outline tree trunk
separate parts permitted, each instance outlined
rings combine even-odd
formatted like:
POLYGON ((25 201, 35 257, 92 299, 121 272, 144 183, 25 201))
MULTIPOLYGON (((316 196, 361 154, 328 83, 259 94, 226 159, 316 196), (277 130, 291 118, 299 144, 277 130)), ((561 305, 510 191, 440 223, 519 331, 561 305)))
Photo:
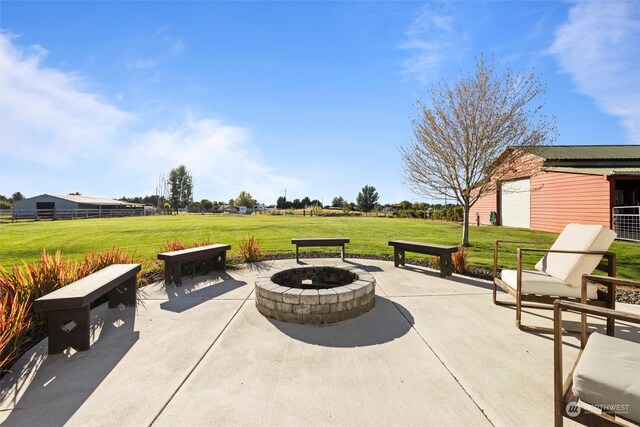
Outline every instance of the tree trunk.
POLYGON ((469 241, 469 222, 470 206, 468 202, 465 202, 464 205, 463 231, 462 236, 462 246, 464 247, 468 247, 470 246, 469 241))

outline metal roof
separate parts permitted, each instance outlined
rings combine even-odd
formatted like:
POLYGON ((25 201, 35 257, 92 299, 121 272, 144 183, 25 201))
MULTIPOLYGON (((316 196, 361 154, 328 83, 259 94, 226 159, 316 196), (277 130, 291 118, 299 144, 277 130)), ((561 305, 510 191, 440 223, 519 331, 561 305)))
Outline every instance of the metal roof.
POLYGON ((577 167, 547 166, 542 168, 542 170, 550 172, 558 172, 573 173, 595 175, 603 175, 607 176, 614 175, 638 175, 640 178, 640 167, 583 167, 577 167))
POLYGON ((81 195, 52 195, 44 194, 41 196, 48 196, 79 203, 91 204, 96 205, 111 205, 136 206, 138 205, 143 206, 142 204, 125 202, 113 199, 111 199, 99 196, 81 195))
POLYGON ((548 160, 629 160, 636 159, 640 160, 640 145, 563 145, 559 146, 551 146, 533 147, 529 150, 534 154, 548 160))

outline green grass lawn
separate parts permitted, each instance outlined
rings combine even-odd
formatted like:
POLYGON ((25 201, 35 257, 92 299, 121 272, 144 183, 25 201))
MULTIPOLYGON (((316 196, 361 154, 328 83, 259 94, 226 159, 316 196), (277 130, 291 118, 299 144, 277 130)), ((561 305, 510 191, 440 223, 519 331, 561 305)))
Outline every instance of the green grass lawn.
MULTIPOLYGON (((351 243, 346 246, 347 252, 365 255, 392 255, 393 251, 387 244, 388 240, 399 239, 445 244, 460 244, 462 227, 454 223, 408 219, 364 217, 326 217, 272 216, 268 215, 248 216, 181 215, 177 216, 158 216, 100 219, 0 223, 0 265, 7 267, 22 260, 35 262, 44 248, 51 253, 60 250, 65 258, 78 259, 85 253, 97 251, 115 246, 135 254, 141 261, 154 259, 160 248, 169 240, 177 239, 187 243, 198 242, 208 238, 211 243, 224 243, 232 245, 231 256, 238 255, 238 240, 253 234, 260 241, 265 254, 293 254, 296 248, 289 242, 292 237, 350 237, 351 243)), ((558 234, 500 227, 470 227, 469 265, 473 267, 493 268, 493 243, 494 239, 553 242, 558 234)), ((640 279, 640 244, 616 241, 610 249, 617 254, 618 275, 622 277, 640 279)), ((501 258, 501 266, 515 266, 515 246, 510 246, 510 253, 501 258)), ((538 255, 525 259, 530 267, 537 261, 538 255)), ((408 254, 409 258, 425 258, 416 254, 408 254)), ((327 248, 323 250, 337 252, 337 248, 327 248)))

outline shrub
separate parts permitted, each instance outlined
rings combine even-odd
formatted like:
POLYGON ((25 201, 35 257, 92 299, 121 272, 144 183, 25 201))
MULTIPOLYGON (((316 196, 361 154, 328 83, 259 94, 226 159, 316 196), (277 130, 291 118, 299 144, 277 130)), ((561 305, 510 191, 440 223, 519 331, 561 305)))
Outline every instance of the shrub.
POLYGON ((44 336, 46 332, 46 314, 42 312, 34 312, 32 307, 35 300, 113 263, 133 263, 135 258, 124 251, 114 248, 97 253, 85 254, 83 262, 64 260, 58 250, 53 256, 43 250, 40 260, 34 264, 23 262, 23 266, 13 264, 10 269, 0 268, 0 344, 0 371, 11 365, 14 361, 31 342, 44 336))
POLYGON ((0 303, 0 372, 4 372, 5 368, 10 366, 13 362, 22 352, 28 340, 25 338, 31 326, 32 318, 30 315, 31 309, 31 305, 28 300, 21 300, 19 293, 14 293, 13 296, 6 292, 1 296, 0 303))
POLYGON ((468 271, 468 250, 464 247, 460 247, 458 251, 452 254, 452 263, 453 271, 457 273, 463 274, 468 271))
POLYGON ((433 256, 431 259, 430 264, 431 268, 435 269, 439 269, 440 267, 440 257, 438 256, 433 256))
POLYGON ((94 272, 113 264, 124 264, 137 263, 134 255, 130 254, 125 250, 114 247, 113 248, 96 253, 84 254, 84 262, 83 264, 93 272, 94 272))
POLYGON ((262 260, 263 256, 261 250, 261 245, 259 241, 255 239, 254 235, 250 235, 247 239, 243 238, 243 239, 239 241, 239 246, 241 255, 245 262, 257 262, 262 260))
POLYGON ((311 214, 314 216, 319 216, 323 214, 323 210, 322 206, 318 205, 313 205, 311 209, 311 214))
MULTIPOLYGON (((213 260, 200 260, 189 263, 183 263, 181 266, 181 275, 190 275, 192 276, 205 274, 213 270, 215 267, 213 260)), ((172 241, 167 241, 163 247, 159 248, 159 252, 169 252, 203 246, 211 245, 209 238, 202 241, 189 244, 175 239, 172 241)), ((155 265, 156 269, 164 273, 165 261, 155 259, 155 265)))
POLYGON ((444 220, 448 221, 459 222, 463 221, 464 215, 464 210, 462 206, 449 206, 443 209, 432 211, 431 219, 440 220, 444 220))

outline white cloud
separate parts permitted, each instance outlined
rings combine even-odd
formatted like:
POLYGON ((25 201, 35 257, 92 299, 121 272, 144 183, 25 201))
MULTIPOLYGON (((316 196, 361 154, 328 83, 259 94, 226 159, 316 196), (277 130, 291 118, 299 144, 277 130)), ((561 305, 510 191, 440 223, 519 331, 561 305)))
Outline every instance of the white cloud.
POLYGON ((153 130, 135 137, 131 146, 123 152, 122 159, 129 159, 129 168, 141 167, 145 177, 155 179, 154 171, 168 171, 180 164, 185 164, 194 177, 196 198, 214 198, 227 200, 243 190, 248 191, 259 200, 268 203, 273 203, 285 188, 306 189, 306 184, 300 180, 286 176, 265 164, 259 151, 249 143, 250 132, 242 127, 227 125, 211 119, 195 119, 190 117, 169 129, 153 130), (144 159, 142 166, 139 159, 144 159))
POLYGON ((9 194, 17 190, 29 195, 75 191, 111 196, 152 194, 159 175, 182 163, 193 173, 196 198, 230 198, 244 189, 260 200, 271 204, 285 188, 307 188, 304 182, 284 175, 265 164, 258 149, 251 143, 249 131, 244 127, 228 125, 209 118, 193 117, 180 112, 167 123, 166 117, 150 123, 141 121, 147 112, 125 112, 89 90, 87 82, 76 74, 45 67, 42 62, 46 53, 43 48, 18 49, 10 36, 0 33, 0 160, 1 170, 0 193, 9 194))
POLYGON ((403 72, 425 83, 434 80, 440 73, 441 69, 445 62, 453 58, 459 58, 467 49, 467 37, 465 32, 455 28, 454 23, 454 16, 445 11, 445 6, 439 3, 427 3, 420 11, 405 33, 406 39, 397 44, 398 48, 409 52, 410 56, 403 62, 403 72))
POLYGON ((104 149, 115 136, 118 130, 132 119, 131 115, 104 101, 98 95, 85 91, 83 79, 77 75, 43 67, 42 62, 47 53, 41 46, 33 46, 26 50, 17 48, 8 34, 0 33, 0 132, 0 148, 4 156, 19 160, 32 162, 54 168, 65 168, 74 161, 92 156, 104 149))
POLYGON ((619 117, 627 132, 630 142, 640 144, 640 2, 615 2, 579 2, 570 9, 568 22, 557 29, 554 42, 549 50, 556 58, 562 71, 571 75, 577 86, 579 92, 593 98, 604 112, 619 117))
POLYGON ((177 57, 185 51, 185 46, 181 39, 174 37, 170 34, 170 27, 164 25, 154 32, 151 36, 145 37, 139 40, 125 53, 126 61, 126 67, 130 69, 144 70, 156 68, 177 57), (144 56, 140 56, 140 51, 144 51, 144 56))

